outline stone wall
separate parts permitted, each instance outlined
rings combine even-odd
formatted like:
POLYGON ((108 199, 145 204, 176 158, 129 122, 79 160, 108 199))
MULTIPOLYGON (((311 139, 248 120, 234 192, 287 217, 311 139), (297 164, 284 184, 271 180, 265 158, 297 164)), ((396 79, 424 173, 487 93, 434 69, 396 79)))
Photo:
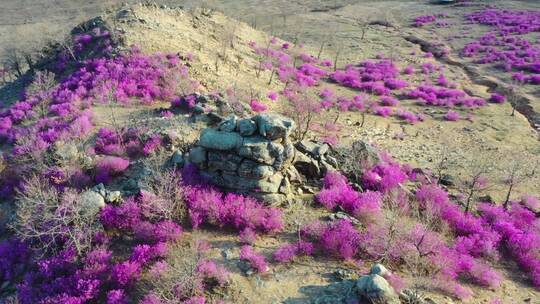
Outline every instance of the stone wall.
POLYGON ((206 176, 216 185, 227 190, 251 195, 270 203, 281 203, 292 195, 290 181, 298 177, 298 172, 292 164, 295 157, 295 148, 289 137, 295 126, 294 122, 290 119, 276 114, 260 114, 250 118, 238 119, 234 116, 230 116, 220 122, 217 128, 209 128, 202 131, 198 143, 189 153, 188 160, 199 168, 202 174, 206 176))

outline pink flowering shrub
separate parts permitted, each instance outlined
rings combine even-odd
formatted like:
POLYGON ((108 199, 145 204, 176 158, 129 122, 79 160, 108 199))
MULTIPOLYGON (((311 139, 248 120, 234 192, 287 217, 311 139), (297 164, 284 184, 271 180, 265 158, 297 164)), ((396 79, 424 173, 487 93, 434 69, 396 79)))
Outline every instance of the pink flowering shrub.
POLYGON ((396 162, 390 160, 376 165, 370 169, 365 171, 363 175, 363 182, 364 186, 368 189, 375 190, 383 192, 388 192, 394 189, 404 182, 408 181, 409 177, 407 173, 404 171, 404 167, 401 166, 396 162))
POLYGON ((339 206, 348 213, 357 218, 367 221, 381 216, 382 200, 382 193, 369 191, 361 193, 354 190, 348 183, 346 178, 337 172, 330 172, 326 174, 324 181, 325 188, 319 192, 316 197, 319 202, 324 205, 327 209, 332 210, 336 207, 339 206))
POLYGON ((283 227, 282 213, 279 209, 266 207, 252 198, 232 193, 224 194, 214 189, 205 187, 199 187, 195 186, 188 189, 186 196, 190 219, 194 229, 205 223, 222 227, 230 227, 239 230, 250 229, 267 233, 280 231, 283 227))
POLYGON ((264 112, 266 111, 268 107, 263 103, 260 102, 260 101, 253 99, 252 101, 251 99, 250 105, 251 109, 255 112, 264 112))
POLYGON ((291 262, 295 257, 300 256, 309 256, 313 254, 314 246, 311 242, 301 241, 296 242, 298 243, 284 245, 277 249, 273 254, 273 259, 278 262, 285 263, 291 262))
POLYGON ((526 38, 526 34, 533 32, 537 32, 540 27, 537 21, 540 15, 537 11, 506 10, 495 8, 488 8, 466 15, 470 22, 489 26, 492 30, 474 41, 469 43, 463 48, 462 53, 465 57, 473 57, 476 64, 493 64, 495 67, 508 72, 515 70, 531 73, 533 75, 527 76, 520 73, 519 82, 540 85, 540 77, 537 76, 540 71, 540 64, 539 60, 540 52, 534 43, 526 38))
POLYGON ((124 159, 119 157, 111 156, 106 156, 99 160, 96 165, 96 181, 99 182, 106 183, 110 182, 113 177, 121 173, 127 169, 130 163, 129 160, 124 159))
POLYGON ((512 204, 510 211, 505 211, 503 207, 486 204, 481 204, 478 208, 482 216, 482 219, 489 223, 493 229, 501 235, 502 243, 514 258, 522 270, 526 272, 535 287, 540 288, 540 259, 538 255, 540 251, 540 220, 534 216, 532 212, 516 204, 512 204))
POLYGON ((497 93, 493 93, 495 94, 492 94, 489 100, 490 102, 497 103, 504 103, 506 99, 507 98, 503 95, 497 93))
POLYGON ((457 121, 461 118, 459 113, 451 110, 450 110, 444 115, 445 120, 450 121, 457 121))
POLYGON ((248 245, 243 245, 240 251, 240 259, 249 262, 252 268, 256 270, 256 271, 260 273, 264 273, 268 271, 270 269, 269 268, 264 257, 260 254, 254 251, 252 247, 248 245))
POLYGON ((387 95, 393 90, 398 90, 408 86, 408 82, 398 79, 399 71, 391 61, 387 60, 381 60, 376 62, 372 61, 365 61, 356 66, 349 65, 342 71, 340 70, 335 72, 330 75, 331 79, 342 85, 378 95, 387 95))

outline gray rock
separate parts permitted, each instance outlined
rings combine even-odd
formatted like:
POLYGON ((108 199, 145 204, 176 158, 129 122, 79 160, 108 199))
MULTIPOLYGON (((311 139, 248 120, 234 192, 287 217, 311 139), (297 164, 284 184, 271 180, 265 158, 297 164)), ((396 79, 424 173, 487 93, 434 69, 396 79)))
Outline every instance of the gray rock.
POLYGON ((253 120, 249 119, 242 119, 238 121, 238 130, 241 136, 250 136, 254 134, 257 130, 257 126, 256 124, 253 120))
POLYGON ((398 295, 387 281, 382 276, 375 274, 371 274, 360 277, 356 282, 356 286, 358 295, 366 299, 376 303, 399 304, 401 303, 398 295))
POLYGON ((180 150, 176 150, 171 157, 171 163, 176 166, 182 167, 185 163, 185 159, 182 152, 180 150))
POLYGON ((379 151, 372 146, 362 141, 355 141, 352 145, 353 149, 353 153, 356 160, 365 163, 365 165, 370 166, 375 165, 381 161, 379 155, 379 151))
POLYGON ((431 303, 436 304, 434 301, 428 298, 425 298, 423 294, 416 289, 404 289, 399 295, 399 296, 403 303, 422 304, 426 304, 431 303))
POLYGON ((260 135, 272 140, 280 139, 284 139, 289 136, 294 129, 295 128, 295 124, 293 120, 289 118, 276 114, 260 114, 253 118, 257 124, 258 130, 260 135))
POLYGON ((355 272, 349 269, 339 269, 335 271, 334 272, 333 274, 336 279, 341 281, 346 280, 350 280, 355 278, 355 272))
POLYGON ((236 128, 237 123, 237 119, 236 116, 232 115, 230 116, 229 116, 218 125, 218 129, 219 131, 230 132, 234 132, 234 131, 236 128))
POLYGON ((328 217, 331 221, 344 220, 345 220, 349 221, 355 225, 361 225, 361 222, 357 219, 351 216, 344 212, 340 212, 330 214, 328 217))
POLYGON ((267 139, 263 137, 259 136, 251 136, 249 137, 245 137, 241 146, 237 151, 240 156, 268 165, 273 165, 275 161, 275 155, 279 154, 279 151, 274 151, 277 149, 283 151, 283 147, 279 148, 280 144, 277 144, 270 146, 271 142, 267 139))
POLYGON ((217 151, 208 151, 208 169, 211 171, 223 171, 232 173, 237 171, 239 166, 242 161, 242 158, 236 154, 217 151))
POLYGON ((91 190, 89 190, 82 193, 80 199, 83 210, 83 214, 86 216, 92 217, 96 215, 101 209, 101 208, 105 207, 105 201, 104 197, 100 194, 91 190))
POLYGON ((297 151, 295 154, 295 157, 293 163, 296 169, 303 175, 309 179, 319 178, 321 174, 319 166, 317 162, 301 152, 297 151))
POLYGON ((390 274, 390 271, 383 265, 378 263, 374 265, 373 265, 370 271, 370 274, 376 274, 384 277, 385 275, 390 274))
POLYGON ((217 175, 212 175, 212 181, 219 186, 226 188, 239 190, 240 191, 258 191, 266 193, 277 193, 281 184, 283 177, 279 172, 267 178, 261 179, 253 179, 232 175, 227 174, 217 175))
POLYGON ((290 194, 292 192, 291 187, 291 185, 288 179, 287 178, 283 178, 282 182, 279 188, 279 193, 286 194, 290 194))
POLYGON ((252 192, 254 193, 249 193, 251 197, 252 196, 260 201, 264 202, 268 205, 274 206, 278 206, 283 204, 290 199, 289 198, 289 197, 283 194, 277 193, 270 193, 252 192))
POLYGON ((199 145, 205 148, 224 151, 229 150, 233 150, 238 148, 242 146, 243 138, 238 133, 226 132, 219 131, 212 129, 206 129, 202 131, 200 136, 199 145))
POLYGON ((294 146, 291 142, 285 140, 284 145, 273 142, 270 145, 270 150, 272 155, 276 158, 273 165, 277 170, 281 170, 284 168, 289 167, 293 160, 295 155, 295 151, 294 146))
POLYGON ((324 175, 329 172, 337 170, 334 167, 325 161, 323 160, 322 159, 319 163, 320 167, 320 171, 321 175, 324 175))
POLYGON ((205 107, 202 107, 204 106, 196 104, 198 105, 196 105, 192 108, 192 112, 197 115, 202 114, 205 112, 205 107))
POLYGON ((325 158, 324 158, 326 162, 335 168, 339 167, 338 166, 338 163, 336 159, 334 157, 327 155, 325 155, 325 158))
POLYGON ((120 203, 122 200, 122 193, 119 191, 109 191, 106 193, 105 200, 108 203, 120 203))
POLYGON ((92 187, 92 191, 99 193, 102 197, 105 197, 106 195, 107 189, 106 191, 104 184, 102 183, 100 183, 92 187))
POLYGON ((206 162, 207 158, 207 150, 202 147, 195 147, 190 151, 189 156, 189 161, 192 163, 196 164, 200 164, 206 162))
POLYGON ((238 175, 242 177, 250 178, 259 179, 267 178, 275 174, 275 171, 273 167, 266 165, 260 164, 254 161, 249 160, 245 159, 240 165, 238 169, 238 175))
POLYGON ((440 184, 446 186, 454 186, 455 184, 455 180, 452 175, 447 174, 443 174, 441 177, 441 179, 439 181, 440 184))
POLYGON ((305 180, 305 179, 298 171, 294 166, 289 166, 286 171, 286 175, 291 183, 295 183, 300 184, 306 181, 305 180))
POLYGON ((321 143, 308 140, 301 140, 297 145, 298 150, 299 150, 304 153, 308 154, 314 157, 320 158, 321 157, 327 153, 329 149, 329 145, 325 143, 321 143))
POLYGON ((206 115, 208 119, 211 124, 217 123, 221 123, 225 118, 224 118, 220 115, 212 111, 212 112, 207 113, 207 115, 206 115))

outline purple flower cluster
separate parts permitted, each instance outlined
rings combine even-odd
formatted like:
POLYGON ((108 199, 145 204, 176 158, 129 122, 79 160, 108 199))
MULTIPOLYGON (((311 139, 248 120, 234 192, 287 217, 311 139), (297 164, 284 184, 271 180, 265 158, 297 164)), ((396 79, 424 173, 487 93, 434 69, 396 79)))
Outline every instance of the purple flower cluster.
POLYGON ((191 222, 194 228, 198 227, 202 224, 209 224, 224 227, 230 227, 239 230, 249 229, 266 233, 276 232, 281 230, 283 226, 282 212, 276 208, 269 208, 264 206, 255 199, 241 195, 232 193, 225 194, 209 187, 195 186, 187 189, 186 198, 191 222))
POLYGON ((368 192, 356 192, 348 183, 346 178, 338 172, 328 172, 324 179, 324 189, 319 192, 316 197, 319 202, 324 205, 327 209, 332 210, 338 206, 353 216, 360 219, 367 220, 378 217, 382 215, 382 194, 378 192, 366 191, 368 192))
POLYGON ((486 204, 481 204, 478 208, 484 220, 501 236, 501 242, 515 259, 520 267, 527 273, 532 282, 535 287, 540 288, 540 219, 537 218, 534 213, 514 202, 507 212, 503 207, 486 204))
POLYGON ((409 84, 405 81, 397 78, 399 74, 398 68, 389 60, 380 60, 378 61, 364 61, 355 66, 356 65, 348 65, 343 71, 339 70, 331 74, 330 78, 341 85, 377 95, 389 95, 392 90, 398 90, 407 87, 409 84))
POLYGON ((467 57, 474 57, 477 64, 487 64, 494 63, 499 68, 509 72, 515 70, 531 73, 528 77, 524 75, 518 79, 524 83, 540 84, 540 47, 535 43, 521 36, 540 30, 540 12, 536 11, 527 11, 492 9, 488 9, 470 14, 466 17, 472 22, 489 26, 493 30, 474 41, 467 44, 462 51, 462 54, 467 57))
POLYGON ((252 247, 248 245, 243 245, 240 251, 240 259, 249 262, 252 268, 256 270, 256 271, 260 273, 264 273, 268 271, 270 269, 269 268, 265 259, 264 256, 254 251, 252 247))
POLYGON ((472 108, 478 107, 486 105, 487 102, 483 99, 475 97, 471 97, 465 92, 461 90, 423 84, 416 88, 408 92, 408 97, 414 99, 418 100, 421 104, 425 105, 449 107, 462 106, 472 108))

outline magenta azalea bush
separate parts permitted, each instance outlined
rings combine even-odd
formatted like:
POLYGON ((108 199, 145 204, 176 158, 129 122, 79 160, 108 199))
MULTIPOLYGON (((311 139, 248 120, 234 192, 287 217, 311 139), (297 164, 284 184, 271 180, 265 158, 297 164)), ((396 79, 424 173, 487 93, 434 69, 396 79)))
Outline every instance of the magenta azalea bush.
POLYGON ((241 247, 240 254, 240 259, 243 260, 247 261, 253 269, 254 269, 259 273, 263 273, 268 272, 269 268, 265 259, 264 256, 254 251, 252 247, 248 245, 245 245, 241 247))
POLYGON ((266 233, 276 232, 280 231, 283 227, 282 213, 279 209, 266 207, 252 198, 232 193, 224 194, 214 189, 205 187, 196 187, 190 187, 187 192, 186 196, 191 222, 194 228, 196 228, 203 224, 209 224, 224 227, 229 227, 238 230, 250 229, 266 233))

